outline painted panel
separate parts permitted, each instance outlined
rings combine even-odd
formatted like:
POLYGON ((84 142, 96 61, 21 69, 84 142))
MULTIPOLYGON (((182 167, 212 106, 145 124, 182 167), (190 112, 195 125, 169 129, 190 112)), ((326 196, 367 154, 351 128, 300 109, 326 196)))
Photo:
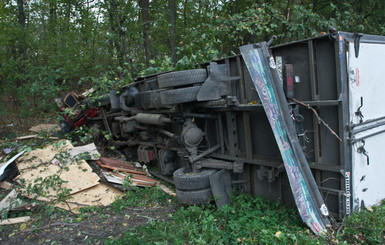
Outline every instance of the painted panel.
MULTIPOLYGON (((286 123, 293 123, 291 122, 286 122, 284 118, 282 109, 279 104, 279 99, 272 80, 270 68, 277 69, 273 57, 266 61, 262 54, 263 50, 262 48, 257 49, 250 45, 240 47, 242 56, 247 67, 268 118, 281 154, 293 194, 296 204, 302 219, 312 230, 317 235, 326 233, 326 228, 319 209, 315 201, 312 193, 301 168, 299 160, 291 143, 292 142, 287 131, 287 127, 286 123)), ((268 48, 261 43, 260 47, 268 48)))

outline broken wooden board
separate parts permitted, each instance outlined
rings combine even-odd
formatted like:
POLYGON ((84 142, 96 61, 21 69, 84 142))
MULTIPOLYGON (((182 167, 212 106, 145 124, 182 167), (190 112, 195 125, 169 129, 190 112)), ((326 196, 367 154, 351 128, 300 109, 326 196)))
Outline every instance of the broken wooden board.
MULTIPOLYGON (((21 136, 16 138, 16 140, 24 140, 36 138, 42 139, 46 138, 38 135, 27 135, 25 136, 21 136)), ((57 137, 47 137, 50 139, 60 139, 57 137)))
POLYGON ((22 200, 18 198, 17 199, 18 194, 16 190, 14 188, 7 196, 0 201, 0 216, 2 216, 8 212, 11 211, 18 211, 31 210, 37 206, 37 203, 26 203, 22 200))
POLYGON ((54 129, 59 125, 56 124, 38 124, 40 125, 36 125, 30 128, 29 131, 36 132, 38 133, 39 132, 43 131, 48 132, 54 129))
POLYGON ((58 142, 57 142, 42 149, 37 149, 30 152, 24 155, 23 157, 19 158, 17 165, 20 172, 21 171, 25 169, 33 168, 43 164, 49 164, 54 157, 61 152, 65 152, 73 148, 72 144, 68 141, 62 140, 58 142))
POLYGON ((0 225, 9 225, 13 224, 22 223, 29 221, 31 219, 30 216, 24 216, 22 217, 13 218, 2 220, 0 221, 0 225))
POLYGON ((138 168, 133 166, 133 165, 122 160, 110 158, 100 157, 100 162, 101 160, 102 164, 107 166, 112 167, 124 169, 126 169, 140 171, 142 170, 138 168))
POLYGON ((115 188, 103 183, 99 183, 98 185, 93 187, 71 195, 71 199, 69 199, 66 203, 62 202, 55 204, 55 207, 61 208, 66 210, 70 210, 75 213, 79 213, 79 208, 89 206, 105 206, 109 205, 114 202, 117 198, 121 197, 125 194, 115 188))
POLYGON ((2 181, 4 182, 0 182, 0 188, 7 190, 8 190, 12 189, 13 185, 10 183, 6 181, 2 181))
POLYGON ((51 163, 61 166, 67 166, 77 159, 84 158, 85 156, 86 160, 97 160, 99 159, 101 154, 97 151, 96 147, 97 146, 93 143, 85 145, 74 147, 66 151, 67 156, 63 157, 57 157, 52 160, 51 163))
POLYGON ((118 184, 123 185, 124 179, 123 177, 117 176, 116 176, 113 174, 103 170, 101 170, 101 172, 107 181, 110 183, 118 184))
POLYGON ((60 194, 60 190, 69 190, 70 195, 97 185, 100 178, 99 178, 97 174, 93 173, 91 168, 86 161, 82 160, 75 162, 64 168, 58 166, 50 163, 54 156, 63 151, 73 148, 69 141, 67 141, 59 147, 51 145, 43 149, 40 149, 30 152, 27 157, 23 158, 23 161, 18 164, 20 175, 16 181, 23 186, 21 189, 23 195, 32 198, 36 198, 39 200, 47 201, 56 199, 56 196, 60 194), (28 193, 27 190, 37 185, 38 184, 43 185, 38 187, 42 187, 44 192, 43 195, 37 195, 32 193, 28 193), (61 186, 48 187, 45 190, 44 180, 58 182, 55 182, 61 186))
POLYGON ((155 185, 157 181, 156 180, 144 175, 122 173, 118 172, 114 172, 110 171, 109 174, 111 174, 115 176, 124 180, 126 178, 128 178, 131 183, 132 186, 140 186, 144 187, 153 186, 155 185))
POLYGON ((102 162, 97 160, 98 161, 94 161, 101 167, 107 169, 119 171, 135 174, 146 175, 146 173, 144 172, 139 171, 135 170, 133 170, 126 168, 114 167, 103 164, 102 162))
POLYGON ((157 187, 158 185, 160 189, 167 194, 171 196, 176 197, 176 193, 172 190, 166 186, 162 184, 159 184, 158 182, 157 187))
POLYGON ((8 210, 13 206, 20 204, 22 202, 21 200, 17 198, 17 194, 18 195, 15 189, 13 189, 10 193, 0 201, 0 212, 4 209, 8 210))

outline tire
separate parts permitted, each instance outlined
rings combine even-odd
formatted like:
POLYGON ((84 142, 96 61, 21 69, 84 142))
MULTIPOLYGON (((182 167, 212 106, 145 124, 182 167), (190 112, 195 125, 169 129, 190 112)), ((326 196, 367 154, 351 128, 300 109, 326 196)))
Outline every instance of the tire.
POLYGON ((174 72, 167 73, 159 75, 158 76, 158 84, 159 88, 167 88, 181 86, 198 83, 203 83, 207 78, 206 70, 204 69, 194 69, 192 70, 186 70, 174 72))
POLYGON ((177 189, 176 190, 176 196, 180 203, 188 205, 198 205, 207 203, 211 200, 213 196, 210 188, 206 188, 206 189, 197 190, 193 191, 184 191, 177 189))
POLYGON ((192 86, 194 87, 181 88, 179 89, 167 90, 160 93, 160 99, 162 103, 162 104, 169 105, 183 103, 192 102, 197 100, 197 96, 201 86, 192 86))
POLYGON ((205 189, 210 187, 210 183, 209 176, 217 170, 212 169, 202 170, 201 172, 195 173, 188 173, 185 168, 181 168, 177 170, 176 170, 173 175, 174 183, 176 188, 182 191, 188 191, 205 189))

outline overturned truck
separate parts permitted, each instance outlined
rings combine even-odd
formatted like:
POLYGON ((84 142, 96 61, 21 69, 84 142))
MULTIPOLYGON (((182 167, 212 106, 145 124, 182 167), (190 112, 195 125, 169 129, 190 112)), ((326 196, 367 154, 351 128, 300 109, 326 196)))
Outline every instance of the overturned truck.
POLYGON ((340 218, 367 205, 374 205, 385 197, 385 189, 380 187, 385 175, 385 169, 382 165, 382 149, 385 144, 385 103, 384 88, 385 66, 381 59, 385 54, 385 37, 331 31, 328 35, 271 47, 265 42, 241 47, 241 54, 201 65, 198 69, 170 72, 136 79, 134 83, 117 91, 111 91, 109 105, 99 114, 100 126, 110 130, 114 136, 114 145, 137 155, 139 161, 145 163, 156 163, 161 175, 175 183, 178 200, 186 204, 200 204, 206 202, 214 196, 218 206, 229 202, 228 194, 232 187, 273 200, 279 199, 287 205, 297 205, 303 219, 317 233, 322 233, 328 224, 327 215, 340 218))

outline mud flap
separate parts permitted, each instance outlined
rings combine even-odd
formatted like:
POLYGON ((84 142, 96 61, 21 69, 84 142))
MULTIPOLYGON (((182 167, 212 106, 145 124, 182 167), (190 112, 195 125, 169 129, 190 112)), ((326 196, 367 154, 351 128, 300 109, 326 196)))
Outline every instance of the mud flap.
POLYGON ((203 84, 197 96, 197 100, 200 101, 208 101, 217 100, 221 98, 221 96, 223 96, 229 94, 229 84, 228 82, 223 80, 223 78, 227 76, 227 71, 223 65, 218 65, 218 64, 214 62, 210 62, 210 74, 206 81, 203 84))
POLYGON ((216 203, 216 206, 219 208, 224 205, 230 205, 231 203, 230 192, 231 194, 231 179, 230 172, 227 170, 222 169, 224 170, 221 170, 211 174, 209 178, 210 180, 211 190, 216 203))
POLYGON ((270 55, 265 42, 252 45, 247 45, 240 47, 241 53, 263 106, 267 116, 281 154, 296 204, 302 219, 311 229, 316 235, 324 235, 327 231, 326 227, 330 225, 329 221, 326 217, 328 213, 317 186, 315 185, 314 178, 311 174, 307 161, 298 145, 298 139, 293 132, 294 125, 289 113, 287 103, 285 99, 282 87, 278 85, 279 80, 274 59, 270 55))

